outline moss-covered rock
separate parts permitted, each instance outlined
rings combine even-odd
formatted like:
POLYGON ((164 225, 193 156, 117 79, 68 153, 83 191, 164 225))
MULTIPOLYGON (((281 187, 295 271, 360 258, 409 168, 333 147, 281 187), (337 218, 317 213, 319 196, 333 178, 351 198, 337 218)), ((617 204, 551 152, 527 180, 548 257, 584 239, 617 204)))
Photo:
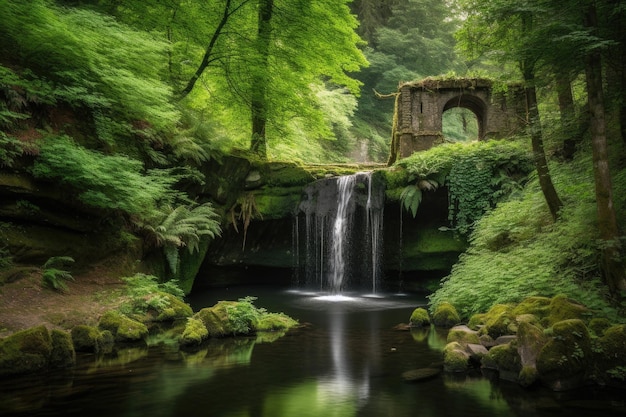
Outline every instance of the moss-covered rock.
POLYGON ((512 315, 517 316, 529 314, 542 318, 547 316, 550 312, 551 299, 548 297, 533 296, 525 299, 512 309, 512 315))
POLYGON ((626 384, 626 325, 614 325, 605 330, 603 335, 595 341, 594 356, 594 371, 596 375, 596 379, 603 383, 612 385, 623 386, 626 384))
POLYGON ((537 365, 538 375, 541 381, 552 389, 557 391, 575 388, 584 383, 591 356, 591 339, 587 328, 582 320, 576 319, 570 319, 555 323, 552 327, 552 336, 540 351, 536 361, 537 365))
POLYGON ((50 356, 49 366, 53 368, 68 368, 74 366, 76 362, 76 356, 72 341, 71 335, 66 332, 58 330, 52 330, 50 333, 52 345, 52 350, 50 356))
POLYGON ((479 337, 477 331, 472 331, 469 327, 465 326, 454 326, 449 332, 447 338, 447 343, 457 342, 462 345, 473 344, 480 344, 479 337))
POLYGON ((430 317, 428 311, 424 308, 419 307, 419 308, 414 309, 410 317, 409 324, 411 327, 415 327, 417 328, 430 326, 431 322, 430 321, 430 317))
POLYGON ((102 331, 96 327, 87 325, 77 325, 72 328, 71 333, 71 337, 74 350, 80 352, 101 353, 110 352, 114 339, 110 331, 102 331))
POLYGON ((8 337, 0 341, 0 376, 5 376, 29 373, 42 370, 48 367, 53 349, 52 343, 52 339, 49 332, 45 326, 38 326, 15 333, 8 337))
POLYGON ((208 337, 222 337, 233 333, 233 329, 229 326, 228 317, 225 306, 235 304, 232 302, 221 301, 213 307, 203 308, 192 317, 202 321, 208 332, 208 337))
POLYGON ((180 346, 196 346, 200 344, 209 337, 209 333, 203 321, 197 318, 190 317, 187 321, 185 328, 179 340, 180 346))
POLYGON ((591 317, 591 313, 589 309, 583 305, 575 301, 568 298, 564 295, 557 295, 551 299, 549 315, 543 319, 542 323, 545 327, 549 327, 556 323, 564 320, 575 319, 581 320, 585 323, 587 323, 591 317))
POLYGON ((447 372, 464 372, 468 371, 470 355, 465 350, 461 344, 457 342, 447 343, 443 351, 444 361, 444 370, 447 372))
POLYGON ((484 326, 487 314, 483 313, 478 313, 471 316, 467 324, 470 329, 474 330, 478 330, 483 326, 484 326))
POLYGON ((513 308, 511 305, 501 304, 496 304, 485 314, 483 327, 479 330, 479 334, 487 334, 494 339, 496 339, 501 336, 514 333, 516 327, 515 316, 513 313, 513 308))
POLYGON ((112 310, 105 313, 100 319, 98 325, 99 329, 110 331, 116 342, 130 343, 135 342, 145 341, 148 335, 148 328, 142 323, 131 319, 116 311, 112 310))
POLYGON ((483 357, 481 364, 483 368, 489 369, 497 371, 501 379, 516 382, 518 381, 519 375, 522 368, 521 359, 518 350, 517 341, 513 341, 509 343, 495 346, 489 350, 488 354, 483 357))
POLYGON ((288 330, 296 326, 297 326, 298 322, 292 318, 282 313, 269 313, 262 315, 262 317, 254 323, 254 330, 263 332, 265 331, 288 330))
POLYGON ((435 326, 448 328, 453 326, 457 324, 461 321, 460 316, 455 307, 451 304, 447 302, 443 302, 436 306, 432 317, 432 321, 435 326))
POLYGON ((153 297, 158 297, 165 302, 162 302, 160 307, 151 307, 151 309, 155 314, 155 321, 163 322, 164 321, 172 321, 178 319, 190 318, 193 314, 193 311, 191 307, 179 298, 171 294, 163 292, 158 292, 150 295, 153 297))
POLYGON ((592 318, 589 322, 587 327, 592 334, 598 337, 602 337, 607 329, 608 329, 612 326, 610 321, 606 318, 592 318))

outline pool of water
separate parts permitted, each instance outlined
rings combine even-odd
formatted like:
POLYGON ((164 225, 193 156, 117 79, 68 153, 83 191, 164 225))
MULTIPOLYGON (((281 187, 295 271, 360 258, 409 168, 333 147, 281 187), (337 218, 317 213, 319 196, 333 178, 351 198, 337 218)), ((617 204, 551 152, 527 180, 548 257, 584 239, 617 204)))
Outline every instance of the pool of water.
POLYGON ((397 324, 407 322, 413 309, 426 301, 418 295, 379 295, 345 294, 341 297, 264 287, 239 287, 193 295, 189 300, 196 311, 220 300, 236 300, 245 296, 256 296, 255 305, 277 312, 284 312, 308 325, 281 337, 275 335, 210 341, 198 351, 180 353, 173 344, 153 339, 149 349, 127 348, 107 357, 79 354, 78 367, 70 372, 14 378, 0 381, 0 416, 152 416, 288 417, 417 416, 423 417, 462 416, 599 416, 626 415, 622 392, 588 388, 577 392, 555 393, 538 388, 530 390, 522 389, 515 384, 490 380, 479 375, 442 375, 420 383, 405 383, 401 376, 404 371, 426 367, 441 360, 446 333, 430 330, 408 332, 394 329, 397 324))

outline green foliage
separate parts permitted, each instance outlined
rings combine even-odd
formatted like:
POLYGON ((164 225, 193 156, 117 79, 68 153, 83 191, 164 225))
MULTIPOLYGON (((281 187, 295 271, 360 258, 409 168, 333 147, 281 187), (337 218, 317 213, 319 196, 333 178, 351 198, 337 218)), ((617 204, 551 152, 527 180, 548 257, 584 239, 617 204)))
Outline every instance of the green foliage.
POLYGON ((607 300, 607 290, 601 279, 597 261, 600 248, 596 245, 597 233, 597 223, 591 162, 589 156, 582 155, 571 164, 555 166, 552 173, 556 185, 561 192, 565 203, 558 221, 553 224, 536 177, 526 186, 518 199, 502 202, 478 221, 470 237, 471 247, 461 257, 441 286, 430 298, 431 307, 447 300, 456 306, 463 317, 489 310, 493 305, 518 302, 527 297, 538 296, 551 297, 561 293, 580 302, 607 317, 617 320, 617 313, 607 300))
POLYGON ((56 256, 48 259, 42 267, 42 282, 44 286, 60 292, 64 292, 68 290, 66 281, 75 281, 71 273, 65 269, 68 264, 74 263, 74 259, 68 256, 56 256))
POLYGON ((147 122, 151 128, 157 131, 172 128, 179 115, 170 102, 172 93, 162 79, 166 64, 167 45, 147 32, 136 31, 117 22, 112 18, 85 9, 73 8, 58 8, 44 0, 17 2, 2 0, 0 8, 3 18, 0 24, 0 33, 9 45, 14 47, 22 61, 22 65, 28 66, 41 76, 45 76, 55 84, 54 96, 75 106, 91 108, 97 117, 113 120, 119 119, 125 121, 123 128, 128 133, 133 129, 130 121, 139 120, 147 122))
POLYGON ((266 309, 254 307, 253 303, 256 297, 248 296, 238 300, 238 302, 227 307, 228 319, 234 334, 245 334, 249 333, 256 328, 256 323, 262 315, 266 313, 266 309))
POLYGON ((469 234, 474 224, 483 214, 520 187, 520 183, 532 169, 532 161, 530 153, 521 143, 512 141, 487 141, 466 143, 444 144, 426 151, 415 153, 396 164, 406 169, 409 174, 409 181, 414 182, 405 188, 401 198, 404 208, 408 210, 415 216, 422 197, 422 190, 433 190, 444 184, 448 187, 449 199, 449 219, 458 232, 465 235, 469 234))
POLYGON ((198 246, 202 238, 213 238, 221 233, 221 230, 217 214, 209 202, 195 207, 179 206, 173 209, 169 207, 165 210, 159 210, 156 215, 149 218, 143 226, 147 242, 153 246, 162 248, 172 272, 176 273, 178 269, 179 257, 179 251, 180 247, 187 247, 190 254, 198 250, 198 246))
POLYGON ((167 295, 171 295, 182 301, 184 293, 178 285, 177 280, 171 280, 164 282, 159 282, 159 278, 152 275, 138 273, 131 277, 123 277, 122 280, 126 283, 125 295, 130 299, 121 305, 119 309, 123 314, 143 314, 152 309, 160 313, 171 307, 172 302, 167 295))
POLYGON ((77 145, 67 136, 49 136, 41 146, 41 152, 32 169, 33 175, 37 178, 57 181, 62 184, 71 186, 77 191, 79 200, 88 205, 104 209, 119 209, 135 215, 145 216, 153 213, 158 205, 172 201, 176 194, 170 187, 181 178, 169 170, 152 170, 145 172, 142 162, 123 156, 106 155, 77 145))

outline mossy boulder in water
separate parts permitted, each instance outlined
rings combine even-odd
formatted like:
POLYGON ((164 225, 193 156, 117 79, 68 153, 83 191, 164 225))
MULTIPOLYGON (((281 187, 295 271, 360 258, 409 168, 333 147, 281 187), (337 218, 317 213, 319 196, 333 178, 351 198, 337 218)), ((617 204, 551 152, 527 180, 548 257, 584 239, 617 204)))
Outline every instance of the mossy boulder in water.
POLYGON ((461 345, 474 344, 480 344, 480 340, 477 331, 472 330, 467 326, 463 325, 461 326, 456 326, 451 329, 450 330, 447 337, 447 343, 456 342, 460 343, 461 345))
POLYGON ((479 331, 479 335, 488 334, 491 338, 496 339, 501 336, 514 333, 516 328, 511 326, 515 323, 515 317, 512 311, 512 306, 504 304, 496 304, 486 313, 482 319, 483 321, 483 325, 479 331))
POLYGON ((292 328, 296 326, 298 322, 292 318, 282 313, 266 313, 255 322, 254 326, 256 330, 260 332, 273 331, 287 330, 292 328))
POLYGON ((586 379, 591 357, 591 341, 589 333, 583 321, 578 319, 570 319, 555 323, 552 327, 552 336, 541 350, 537 358, 537 367, 539 379, 553 390, 560 391, 579 387, 586 379))
POLYGON ((435 326, 449 328, 459 323, 460 321, 460 316, 455 307, 451 304, 447 302, 442 302, 436 307, 432 317, 432 321, 435 326))
POLYGON ((409 324, 412 327, 418 328, 430 326, 431 323, 428 311, 424 308, 418 308, 414 309, 410 317, 409 324))
POLYGON ((113 334, 107 330, 102 331, 96 327, 87 325, 77 325, 71 329, 71 336, 74 349, 79 352, 102 353, 110 352, 114 342, 113 334))
POLYGON ((209 333, 204 323, 201 319, 190 317, 187 322, 184 330, 179 340, 180 346, 196 346, 201 344, 205 340, 209 337, 209 333))
POLYGON ((148 328, 142 323, 131 319, 125 316, 121 313, 117 311, 111 310, 104 314, 100 319, 98 326, 101 330, 107 330, 111 332, 116 342, 131 343, 145 341, 148 335, 148 328))
POLYGON ((521 359, 518 350, 517 340, 511 341, 513 342, 495 346, 489 350, 488 354, 483 357, 482 362, 482 367, 488 369, 497 371, 500 378, 507 381, 518 382, 519 375, 522 368, 521 359))
POLYGON ((15 333, 0 341, 0 376, 8 376, 29 373, 44 370, 48 368, 61 368, 72 366, 75 362, 74 352, 67 336, 59 331, 53 331, 53 336, 45 326, 38 326, 15 333))
POLYGON ((612 326, 605 330, 603 335, 596 340, 594 348, 594 358, 596 377, 600 382, 611 385, 622 387, 626 386, 626 325, 621 324, 612 326))
POLYGON ((470 356, 459 342, 453 342, 447 344, 444 349, 443 353, 444 359, 444 370, 447 372, 466 372, 468 368, 470 356))
POLYGON ((163 292, 158 292, 150 295, 153 297, 158 297, 162 302, 160 306, 152 307, 149 309, 153 312, 155 316, 154 320, 159 322, 168 321, 172 321, 178 319, 182 319, 190 317, 193 315, 193 311, 191 307, 179 298, 171 294, 163 292))

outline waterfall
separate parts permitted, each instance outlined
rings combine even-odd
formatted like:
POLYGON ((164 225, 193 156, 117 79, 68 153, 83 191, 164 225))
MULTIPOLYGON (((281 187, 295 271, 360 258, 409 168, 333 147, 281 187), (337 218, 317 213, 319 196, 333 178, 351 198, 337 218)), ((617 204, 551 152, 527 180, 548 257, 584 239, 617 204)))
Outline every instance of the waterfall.
POLYGON ((299 230, 294 233, 294 252, 297 258, 296 281, 298 286, 338 294, 345 290, 366 290, 374 293, 378 292, 382 265, 381 261, 382 247, 382 217, 384 205, 384 189, 381 184, 377 183, 371 173, 358 173, 356 174, 319 180, 306 187, 298 211, 298 219, 293 223, 299 230))

